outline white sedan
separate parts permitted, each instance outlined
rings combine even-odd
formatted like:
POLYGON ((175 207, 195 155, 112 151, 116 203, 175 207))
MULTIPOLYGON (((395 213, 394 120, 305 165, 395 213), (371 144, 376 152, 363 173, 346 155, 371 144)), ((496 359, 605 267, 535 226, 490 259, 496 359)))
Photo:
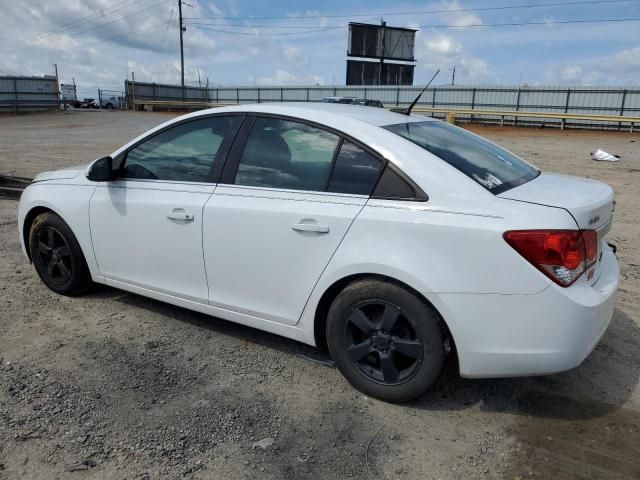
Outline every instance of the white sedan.
POLYGON ((328 350, 346 379, 366 394, 390 401, 405 401, 421 395, 438 379, 446 355, 453 356, 463 377, 491 377, 547 374, 577 367, 593 349, 611 320, 619 277, 617 259, 604 238, 611 226, 614 195, 610 186, 591 180, 542 172, 504 149, 464 130, 430 118, 350 105, 304 104, 243 105, 199 111, 169 121, 132 140, 117 151, 86 166, 40 174, 22 194, 18 215, 23 248, 45 285, 59 294, 76 295, 94 281, 270 332, 328 350))

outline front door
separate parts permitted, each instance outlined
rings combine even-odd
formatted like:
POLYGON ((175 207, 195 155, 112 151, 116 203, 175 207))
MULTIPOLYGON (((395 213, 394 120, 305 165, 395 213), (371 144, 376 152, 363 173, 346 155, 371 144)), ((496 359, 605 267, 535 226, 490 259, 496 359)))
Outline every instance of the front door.
POLYGON ((203 207, 215 189, 212 173, 217 162, 223 162, 242 117, 209 117, 178 124, 153 135, 127 151, 117 180, 101 183, 90 201, 90 221, 93 246, 100 272, 105 278, 195 301, 206 303, 208 298, 208 288, 203 259, 202 238, 203 207))

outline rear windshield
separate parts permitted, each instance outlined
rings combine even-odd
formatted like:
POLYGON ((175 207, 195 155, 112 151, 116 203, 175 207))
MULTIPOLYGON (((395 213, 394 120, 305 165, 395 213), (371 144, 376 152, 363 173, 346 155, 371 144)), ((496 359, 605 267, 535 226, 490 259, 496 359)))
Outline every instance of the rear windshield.
POLYGON ((529 181, 538 175, 539 171, 527 163, 503 149, 489 142, 462 129, 441 121, 426 121, 389 125, 384 128, 409 140, 437 156, 465 174, 494 194, 498 194, 529 181))

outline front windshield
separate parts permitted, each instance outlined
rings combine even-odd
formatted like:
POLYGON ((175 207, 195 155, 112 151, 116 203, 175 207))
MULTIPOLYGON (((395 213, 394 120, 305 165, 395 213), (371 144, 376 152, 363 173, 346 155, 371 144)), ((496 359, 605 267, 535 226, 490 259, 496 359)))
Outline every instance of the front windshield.
POLYGON ((509 152, 489 142, 462 129, 440 121, 424 121, 389 125, 384 128, 411 141, 442 159, 493 193, 497 194, 527 182, 534 178, 539 174, 538 170, 509 152))

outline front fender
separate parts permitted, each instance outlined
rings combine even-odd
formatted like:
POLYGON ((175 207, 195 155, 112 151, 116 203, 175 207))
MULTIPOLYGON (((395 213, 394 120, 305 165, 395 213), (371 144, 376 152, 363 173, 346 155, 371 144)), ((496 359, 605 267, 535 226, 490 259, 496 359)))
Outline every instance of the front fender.
POLYGON ((21 246, 24 254, 28 257, 25 235, 25 222, 32 211, 37 208, 41 208, 49 210, 61 217, 69 226, 75 235, 82 250, 92 277, 95 281, 99 275, 92 244, 89 223, 89 204, 96 187, 94 184, 79 185, 59 184, 51 184, 47 182, 42 182, 29 185, 22 194, 18 210, 18 220, 21 246))

